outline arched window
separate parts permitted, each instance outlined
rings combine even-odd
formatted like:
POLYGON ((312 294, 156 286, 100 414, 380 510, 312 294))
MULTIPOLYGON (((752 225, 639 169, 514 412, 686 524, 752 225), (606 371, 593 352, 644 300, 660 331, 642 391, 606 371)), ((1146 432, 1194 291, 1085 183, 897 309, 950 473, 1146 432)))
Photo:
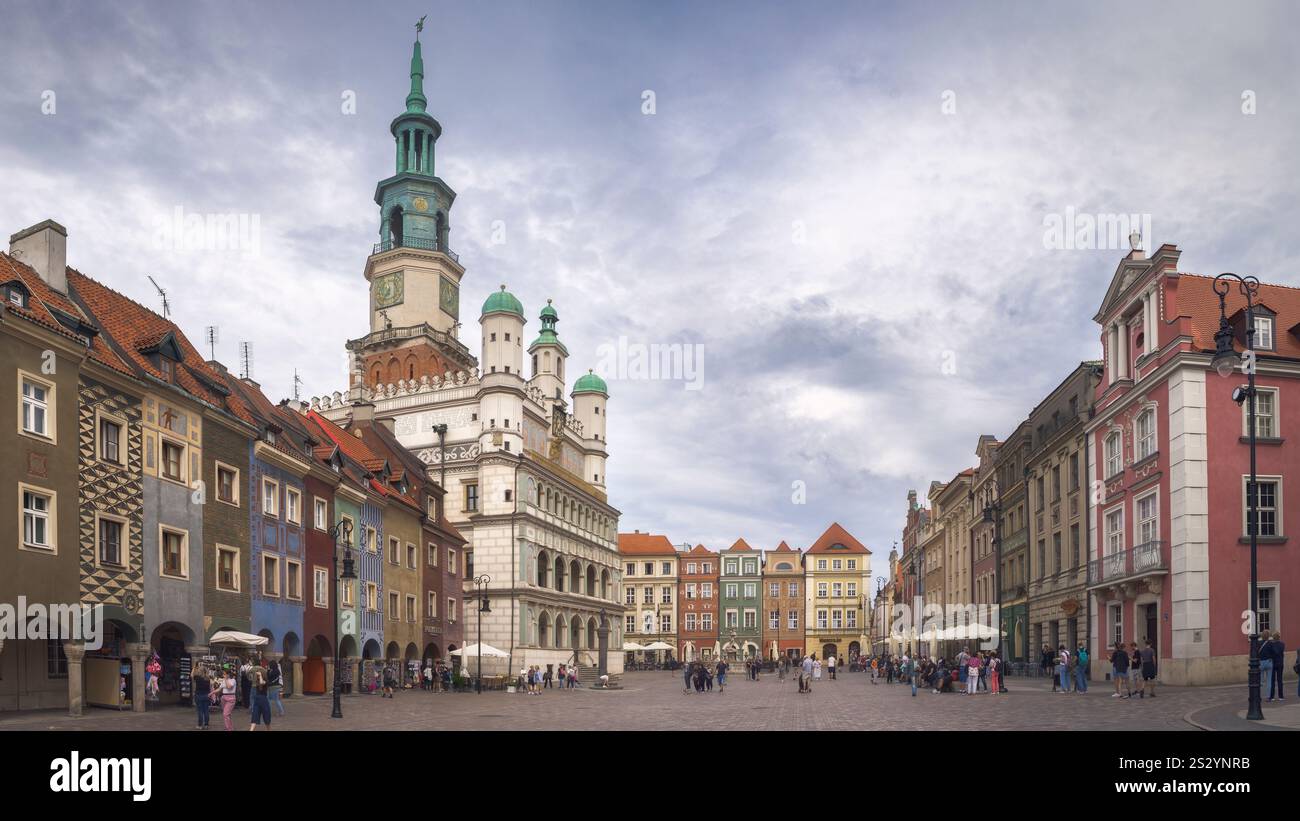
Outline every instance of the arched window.
POLYGON ((1122 439, 1120 431, 1114 431, 1105 439, 1105 456, 1106 478, 1112 477, 1120 473, 1122 469, 1122 439))
POLYGON ((538 623, 538 646, 543 648, 549 646, 550 634, 550 624, 549 615, 544 611, 539 618, 538 623))
POLYGON ((604 569, 601 574, 601 598, 608 600, 610 597, 610 575, 608 569, 604 569))
POLYGON ((550 558, 546 551, 542 551, 538 553, 537 562, 537 572, 536 585, 540 587, 548 587, 548 578, 550 567, 550 558))
POLYGON ((565 563, 562 557, 557 556, 554 564, 555 582, 554 589, 560 592, 564 592, 565 588, 565 563))
POLYGON ((389 217, 389 240, 392 247, 401 247, 404 243, 403 216, 403 211, 401 206, 395 206, 390 210, 389 217))

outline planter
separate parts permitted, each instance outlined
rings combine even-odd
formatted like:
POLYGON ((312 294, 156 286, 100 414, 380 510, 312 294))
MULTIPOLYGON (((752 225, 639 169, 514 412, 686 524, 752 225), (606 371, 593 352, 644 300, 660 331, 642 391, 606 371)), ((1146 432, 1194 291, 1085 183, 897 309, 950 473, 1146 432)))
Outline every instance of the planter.
POLYGON ((507 692, 511 694, 513 694, 517 692, 517 688, 513 685, 511 685, 507 687, 507 692))

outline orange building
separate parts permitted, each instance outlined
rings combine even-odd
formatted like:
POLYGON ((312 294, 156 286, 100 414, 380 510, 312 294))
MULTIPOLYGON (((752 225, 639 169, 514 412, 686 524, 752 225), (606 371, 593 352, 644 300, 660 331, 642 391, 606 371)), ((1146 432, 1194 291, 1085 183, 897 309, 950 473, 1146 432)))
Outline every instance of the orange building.
POLYGON ((805 633, 804 612, 805 606, 804 573, 800 552, 791 548, 784 540, 776 549, 765 553, 762 574, 763 610, 763 658, 774 661, 782 654, 797 662, 804 648, 805 633))
POLYGON ((678 637, 679 659, 689 661, 715 658, 719 652, 719 621, 718 617, 720 556, 702 545, 698 545, 690 551, 678 555, 679 579, 678 603, 679 629, 678 637))

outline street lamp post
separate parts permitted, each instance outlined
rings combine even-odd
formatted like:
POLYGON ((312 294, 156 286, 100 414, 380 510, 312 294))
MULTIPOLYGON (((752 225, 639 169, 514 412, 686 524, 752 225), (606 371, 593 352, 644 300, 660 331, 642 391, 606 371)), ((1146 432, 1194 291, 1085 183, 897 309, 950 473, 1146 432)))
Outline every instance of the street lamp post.
POLYGON ((1239 363, 1249 382, 1246 388, 1233 388, 1232 397, 1237 404, 1247 403, 1250 470, 1250 478, 1247 489, 1248 516, 1247 521, 1250 544, 1250 586, 1251 626, 1248 674, 1248 720, 1262 720, 1258 622, 1258 569, 1257 542, 1259 525, 1258 510, 1258 491, 1256 471, 1256 403, 1254 335, 1254 299, 1259 287, 1259 280, 1253 276, 1240 276, 1234 273, 1222 273, 1214 278, 1213 288, 1219 299, 1220 325, 1215 335, 1216 350, 1211 365, 1221 377, 1230 377, 1239 363), (1235 280, 1246 301, 1245 356, 1239 357, 1233 348, 1234 333, 1226 315, 1226 298, 1235 280))
POLYGON ((986 505, 983 511, 983 521, 994 525, 994 582, 997 611, 997 624, 992 626, 996 631, 995 636, 999 655, 1001 655, 1002 621, 1001 611, 1002 605, 1001 549, 1002 545, 1001 530, 1001 521, 1002 507, 999 490, 999 497, 986 505))
POLYGON ((332 718, 339 719, 343 717, 341 709, 341 643, 339 623, 341 616, 341 606, 342 598, 339 592, 344 584, 355 579, 354 560, 350 551, 352 528, 351 521, 345 518, 330 528, 329 533, 335 544, 333 566, 336 583, 336 616, 334 620, 335 640, 335 654, 333 690, 332 718), (342 572, 339 568, 339 554, 338 545, 341 540, 343 547, 342 572))
MULTIPOLYGON (((486 574, 480 574, 474 578, 473 582, 478 590, 477 596, 479 599, 478 620, 477 657, 476 694, 481 694, 482 671, 482 614, 491 612, 488 598, 486 592, 486 587, 491 578, 486 574)), ((510 674, 509 669, 506 676, 510 674)))

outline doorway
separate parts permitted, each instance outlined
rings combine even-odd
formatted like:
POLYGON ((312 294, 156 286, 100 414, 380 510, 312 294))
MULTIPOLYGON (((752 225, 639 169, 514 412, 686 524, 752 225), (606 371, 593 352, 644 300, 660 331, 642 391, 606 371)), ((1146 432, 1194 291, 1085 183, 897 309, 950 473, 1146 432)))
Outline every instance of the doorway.
POLYGON ((1146 634, 1145 639, 1151 642, 1155 657, 1159 659, 1159 651, 1158 642, 1159 636, 1158 607, 1156 603, 1152 603, 1144 606, 1145 622, 1146 634))

